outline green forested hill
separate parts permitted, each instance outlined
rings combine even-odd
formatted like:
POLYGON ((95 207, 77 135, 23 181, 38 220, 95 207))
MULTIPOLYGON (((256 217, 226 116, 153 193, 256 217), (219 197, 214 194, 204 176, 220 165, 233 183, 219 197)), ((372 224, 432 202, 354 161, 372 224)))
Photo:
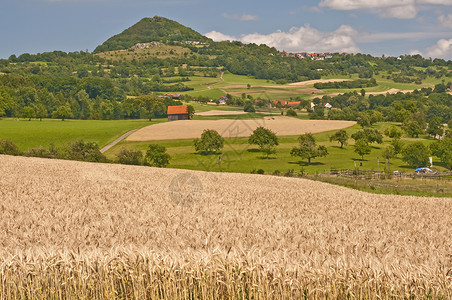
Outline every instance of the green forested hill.
POLYGON ((179 41, 179 42, 190 41, 207 42, 211 40, 190 28, 184 26, 175 21, 167 19, 163 17, 156 16, 152 18, 144 18, 133 26, 125 30, 121 33, 112 37, 96 48, 94 52, 96 53, 115 50, 127 49, 138 43, 146 43, 154 41, 164 42, 179 41))

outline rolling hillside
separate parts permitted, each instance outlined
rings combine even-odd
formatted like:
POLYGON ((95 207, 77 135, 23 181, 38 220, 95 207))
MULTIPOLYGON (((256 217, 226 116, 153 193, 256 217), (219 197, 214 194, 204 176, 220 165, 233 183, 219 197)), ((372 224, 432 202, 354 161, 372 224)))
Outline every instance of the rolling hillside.
POLYGON ((192 29, 182 25, 175 21, 164 18, 162 17, 156 16, 152 18, 144 18, 136 24, 125 30, 121 33, 110 38, 95 49, 94 53, 116 50, 128 49, 138 43, 161 42, 183 42, 187 41, 208 42, 212 40, 200 34, 192 29))

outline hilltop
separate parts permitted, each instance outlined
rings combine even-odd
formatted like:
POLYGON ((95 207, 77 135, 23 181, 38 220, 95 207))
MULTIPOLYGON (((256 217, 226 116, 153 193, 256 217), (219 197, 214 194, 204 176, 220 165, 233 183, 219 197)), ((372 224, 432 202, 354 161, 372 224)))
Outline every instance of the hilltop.
POLYGON ((187 41, 210 42, 211 40, 192 29, 182 25, 175 21, 167 19, 163 17, 156 16, 152 18, 144 18, 137 23, 121 33, 110 38, 95 49, 94 53, 117 50, 128 49, 138 43, 163 42, 183 42, 187 41))

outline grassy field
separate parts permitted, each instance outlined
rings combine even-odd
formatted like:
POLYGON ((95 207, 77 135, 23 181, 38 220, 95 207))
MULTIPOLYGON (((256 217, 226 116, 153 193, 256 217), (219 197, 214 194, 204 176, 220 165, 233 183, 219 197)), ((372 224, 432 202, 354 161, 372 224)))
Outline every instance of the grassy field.
MULTIPOLYGON (((292 169, 310 174, 322 173, 330 169, 343 169, 384 170, 384 149, 390 144, 390 139, 385 136, 383 144, 372 144, 372 150, 370 155, 365 156, 363 162, 359 155, 354 152, 354 142, 351 138, 348 145, 341 149, 338 143, 329 141, 329 136, 336 131, 332 131, 314 134, 318 144, 326 146, 329 154, 325 157, 313 159, 311 165, 304 161, 290 155, 291 148, 298 145, 297 136, 287 136, 279 137, 279 145, 277 149, 277 154, 268 159, 263 158, 263 154, 259 151, 255 145, 249 145, 246 137, 229 138, 225 140, 225 146, 221 153, 214 155, 201 155, 194 152, 193 139, 156 141, 152 142, 160 144, 165 146, 172 158, 169 167, 198 170, 248 173, 254 170, 262 169, 267 173, 272 173, 276 171, 285 172, 292 169), (217 163, 221 155, 221 164, 217 163)), ((124 141, 106 153, 109 158, 115 159, 117 153, 123 148, 145 151, 151 142, 134 142, 124 141)), ((408 166, 399 157, 391 160, 391 171, 399 171, 405 173, 411 172, 415 170, 408 166)), ((446 170, 441 162, 434 156, 434 167, 439 170, 446 170)), ((361 129, 357 124, 347 129, 349 135, 361 129)), ((381 123, 373 126, 381 131, 390 124, 381 123)), ((434 141, 425 136, 421 140, 428 144, 434 141)), ((402 138, 407 143, 416 139, 402 138)))
POLYGON ((216 173, 6 156, 0 155, 0 173, 9 175, 0 178, 0 278, 0 299, 450 299, 452 295, 450 248, 452 213, 451 199, 410 197, 390 195, 373 195, 311 180, 257 175, 216 173))
POLYGON ((147 120, 114 120, 110 121, 100 120, 68 120, 63 121, 54 119, 32 120, 33 121, 4 118, 0 120, 0 139, 7 140, 12 140, 19 148, 22 151, 41 146, 46 147, 53 143, 57 146, 80 139, 91 142, 96 142, 101 147, 106 145, 125 133, 131 130, 166 121, 166 119, 156 119, 151 122, 147 120))
MULTIPOLYGON (((361 89, 332 89, 318 90, 313 87, 313 84, 304 86, 294 86, 289 84, 283 85, 277 85, 274 81, 257 79, 250 76, 244 76, 231 74, 226 72, 220 79, 220 73, 216 78, 196 76, 191 76, 189 82, 183 83, 195 90, 184 93, 193 96, 205 96, 214 99, 218 98, 226 93, 230 93, 237 96, 243 93, 250 94, 255 98, 275 100, 299 97, 310 99, 327 95, 351 92, 355 91, 360 93, 361 89), (251 88, 246 87, 249 83, 251 88)), ((378 85, 374 87, 364 88, 367 93, 381 93, 389 91, 395 92, 395 90, 405 91, 419 89, 423 87, 434 87, 435 84, 441 83, 443 79, 449 80, 446 78, 440 78, 428 77, 419 85, 413 83, 411 84, 397 83, 390 79, 385 78, 389 75, 383 72, 373 77, 377 80, 378 85)), ((349 76, 327 76, 321 79, 348 79, 352 80, 359 79, 357 74, 349 76)))

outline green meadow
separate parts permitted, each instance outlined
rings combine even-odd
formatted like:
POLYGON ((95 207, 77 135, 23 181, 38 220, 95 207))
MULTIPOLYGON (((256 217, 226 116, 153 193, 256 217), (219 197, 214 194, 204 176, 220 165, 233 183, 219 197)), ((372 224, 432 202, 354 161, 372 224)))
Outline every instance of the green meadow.
POLYGON ((147 120, 73 120, 67 119, 63 121, 55 119, 44 119, 41 121, 34 119, 30 121, 23 119, 4 118, 6 119, 0 119, 0 139, 7 140, 11 140, 23 151, 40 146, 47 147, 52 143, 59 147, 66 143, 81 139, 85 141, 95 142, 101 147, 105 146, 128 131, 149 125, 167 121, 166 119, 157 119, 150 122, 147 120))

